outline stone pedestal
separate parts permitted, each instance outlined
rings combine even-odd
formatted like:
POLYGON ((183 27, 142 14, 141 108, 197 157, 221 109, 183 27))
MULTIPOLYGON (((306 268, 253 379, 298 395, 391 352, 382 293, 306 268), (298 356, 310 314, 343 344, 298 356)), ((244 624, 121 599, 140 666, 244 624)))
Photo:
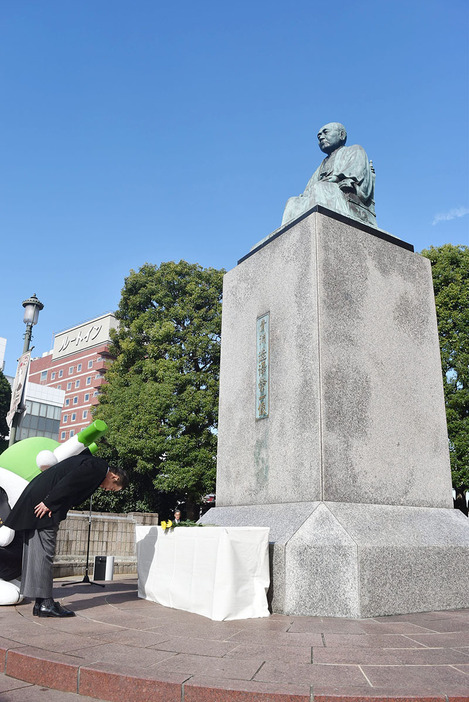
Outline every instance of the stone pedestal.
POLYGON ((203 522, 271 527, 273 581, 272 606, 277 613, 358 617, 442 608, 469 606, 469 519, 453 510, 442 379, 430 264, 402 241, 318 207, 313 212, 280 230, 224 277, 217 484, 217 506, 204 516, 203 522))

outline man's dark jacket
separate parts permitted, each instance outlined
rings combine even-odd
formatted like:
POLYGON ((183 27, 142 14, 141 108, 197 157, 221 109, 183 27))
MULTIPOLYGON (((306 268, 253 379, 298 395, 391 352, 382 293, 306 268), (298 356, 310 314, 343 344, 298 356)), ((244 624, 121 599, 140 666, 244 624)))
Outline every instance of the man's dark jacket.
POLYGON ((27 486, 21 495, 4 523, 9 527, 17 531, 22 530, 52 528, 66 518, 67 512, 71 507, 79 505, 93 494, 103 481, 107 473, 108 467, 107 463, 102 459, 92 456, 88 450, 76 456, 67 458, 46 470, 34 478, 27 486), (38 519, 34 513, 34 509, 41 501, 52 511, 52 517, 46 516, 38 519))

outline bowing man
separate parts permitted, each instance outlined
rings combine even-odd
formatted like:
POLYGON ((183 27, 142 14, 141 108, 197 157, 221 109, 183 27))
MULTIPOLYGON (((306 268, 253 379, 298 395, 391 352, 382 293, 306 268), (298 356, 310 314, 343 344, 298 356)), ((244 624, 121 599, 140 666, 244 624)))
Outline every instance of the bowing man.
POLYGON ((81 503, 87 499, 100 487, 106 490, 119 491, 128 485, 128 475, 120 468, 109 467, 103 459, 94 456, 86 449, 81 454, 67 458, 37 475, 26 487, 4 523, 15 531, 23 531, 24 537, 21 594, 35 600, 33 615, 41 617, 68 617, 76 615, 73 611, 64 608, 53 600, 53 560, 55 553, 57 534, 60 522, 66 518, 68 509, 81 503))

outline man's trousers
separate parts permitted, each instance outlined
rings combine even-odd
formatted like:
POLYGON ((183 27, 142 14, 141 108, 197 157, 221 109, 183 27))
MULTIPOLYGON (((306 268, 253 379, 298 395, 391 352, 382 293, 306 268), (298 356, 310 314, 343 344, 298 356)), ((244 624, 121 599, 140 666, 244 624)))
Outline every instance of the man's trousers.
POLYGON ((24 536, 23 559, 21 582, 21 595, 32 598, 52 598, 53 588, 53 559, 55 554, 58 526, 48 529, 32 530, 26 531, 24 536))

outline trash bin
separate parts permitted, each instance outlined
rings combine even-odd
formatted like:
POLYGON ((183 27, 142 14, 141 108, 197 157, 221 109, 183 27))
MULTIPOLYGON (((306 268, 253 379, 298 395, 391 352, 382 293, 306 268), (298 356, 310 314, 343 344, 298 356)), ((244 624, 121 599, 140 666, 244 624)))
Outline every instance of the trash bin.
POLYGON ((114 556, 95 556, 94 567, 94 580, 113 581, 114 561, 114 556))

